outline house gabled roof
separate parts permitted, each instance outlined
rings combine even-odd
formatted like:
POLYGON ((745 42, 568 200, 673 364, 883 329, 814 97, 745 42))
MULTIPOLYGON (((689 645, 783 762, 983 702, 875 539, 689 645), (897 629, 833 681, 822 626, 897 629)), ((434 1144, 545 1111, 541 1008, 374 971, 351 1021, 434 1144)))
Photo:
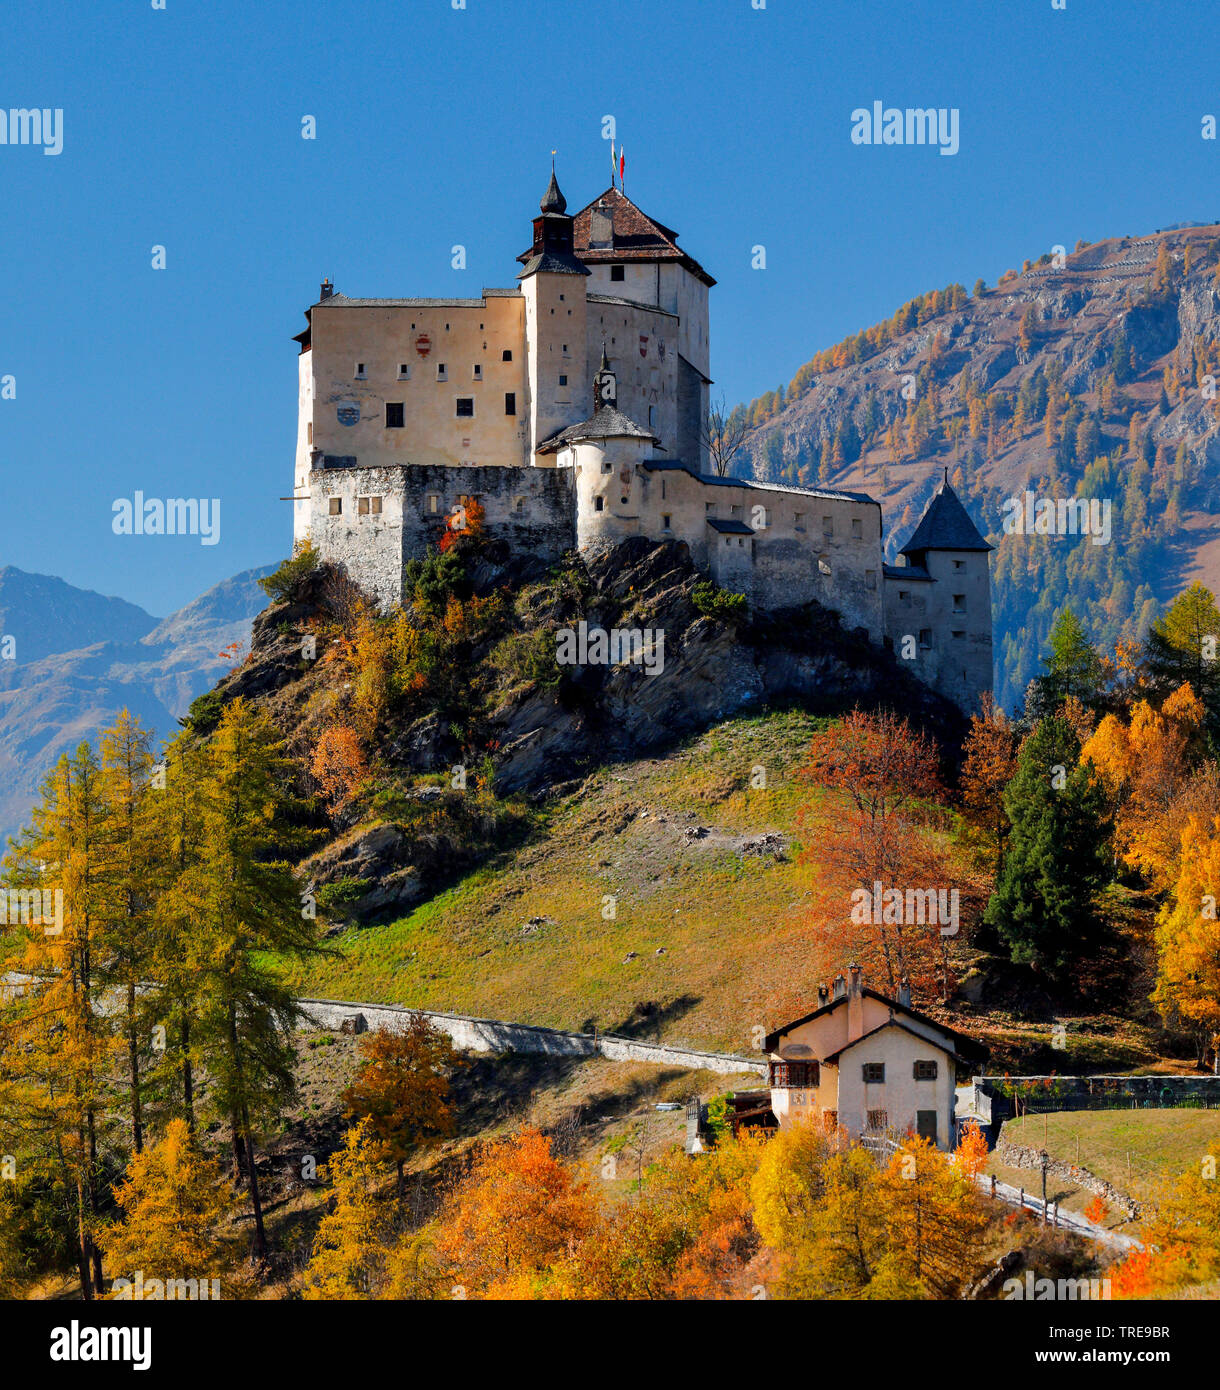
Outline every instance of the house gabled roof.
MULTIPOLYGON (((863 987, 861 994, 888 1007, 892 1014, 901 1014, 935 1029, 953 1041, 961 1052, 978 1054, 986 1051, 974 1039, 953 1029, 918 1011, 870 988, 863 987)), ((817 1009, 769 1033, 765 1040, 765 1051, 776 1052, 780 1037, 812 1021, 848 1004, 848 994, 832 999, 817 1009)))
POLYGON ((837 1065, 842 1056, 860 1044, 891 1027, 896 1027, 909 1034, 957 1059, 957 1054, 949 1047, 942 1044, 913 1028, 898 1018, 892 1016, 880 1024, 847 1043, 821 1060, 826 1065, 837 1065))
POLYGON ((590 263, 672 260, 677 261, 709 287, 717 283, 696 261, 677 245, 678 233, 645 214, 618 187, 611 187, 574 215, 574 251, 581 260, 590 263), (599 206, 609 220, 610 239, 600 238, 592 245, 592 213, 599 206))
POLYGON ((993 548, 983 538, 946 478, 937 488, 913 534, 899 553, 909 555, 929 550, 972 551, 989 551, 993 548))

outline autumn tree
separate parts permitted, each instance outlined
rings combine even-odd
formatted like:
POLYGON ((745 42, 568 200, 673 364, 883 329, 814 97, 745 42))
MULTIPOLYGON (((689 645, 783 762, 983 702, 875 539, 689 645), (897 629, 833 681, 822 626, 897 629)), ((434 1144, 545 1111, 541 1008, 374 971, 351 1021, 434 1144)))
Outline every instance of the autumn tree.
POLYGON ((976 1121, 971 1120, 963 1129, 954 1152, 956 1161, 961 1172, 967 1179, 972 1180, 982 1173, 986 1165, 990 1152, 986 1137, 976 1121))
POLYGON ((354 729, 345 724, 335 724, 324 730, 317 743, 310 770, 332 815, 350 803, 358 787, 368 775, 368 765, 361 742, 354 729))
POLYGON ((1217 645, 1220 641, 1220 611, 1210 590, 1197 581, 1170 603, 1163 616, 1152 623, 1146 642, 1146 662, 1153 689, 1164 695, 1188 681, 1206 709, 1208 730, 1215 739, 1220 733, 1220 663, 1217 645))
POLYGON ((1172 900, 1161 909, 1157 927, 1158 974, 1153 998, 1166 1024, 1187 1032, 1194 1040, 1200 1062, 1210 1048, 1220 1068, 1220 928, 1217 918, 1217 903, 1220 899, 1220 816, 1191 814, 1182 832, 1180 866, 1172 900))
POLYGON ((367 1121, 363 1121, 346 1132, 343 1148, 333 1154, 326 1166, 331 1186, 329 1206, 319 1225, 301 1296, 307 1300, 367 1300, 375 1297, 385 1274, 386 1251, 381 1238, 384 1216, 376 1195, 378 1176, 378 1144, 367 1121))
POLYGON ((450 1075, 458 1060, 449 1037, 416 1012, 403 1032, 374 1031, 361 1037, 361 1069, 341 1098, 349 1113, 367 1122, 386 1159, 395 1164, 400 1201, 403 1193, 404 1163, 417 1149, 453 1132, 454 1118, 450 1097, 450 1075))
POLYGON ((963 763, 960 778, 961 797, 965 815, 984 851, 993 856, 997 876, 1002 871, 1005 845, 1010 829, 1003 803, 1003 792, 1016 769, 1017 739, 1011 722, 1001 707, 996 704, 990 693, 985 692, 980 710, 972 715, 969 733, 963 745, 963 763))
POLYGON ((443 1206, 437 1222, 436 1248, 451 1270, 452 1281, 470 1295, 486 1298, 520 1297, 551 1275, 560 1263, 573 1257, 596 1221, 597 1208, 587 1182, 571 1164, 553 1152, 550 1140, 531 1127, 512 1137, 485 1145, 443 1206))
POLYGON ((132 1280, 139 1271, 147 1281, 213 1280, 226 1273, 237 1254, 230 1228, 237 1211, 237 1201, 219 1163, 198 1149, 183 1118, 171 1119, 163 1136, 132 1156, 125 1179, 113 1192, 122 1219, 107 1226, 100 1238, 114 1276, 132 1280))
MULTIPOLYGON (((944 868, 919 831, 936 813, 930 802, 941 793, 937 749, 928 737, 891 712, 869 713, 856 709, 842 720, 814 735, 801 776, 809 782, 844 793, 846 805, 822 806, 815 862, 852 892, 862 889, 871 895, 875 884, 903 889, 944 868)), ((865 944, 873 949, 892 994, 903 980, 929 973, 920 956, 940 949, 941 939, 923 928, 908 930, 909 923, 870 920, 865 944)))

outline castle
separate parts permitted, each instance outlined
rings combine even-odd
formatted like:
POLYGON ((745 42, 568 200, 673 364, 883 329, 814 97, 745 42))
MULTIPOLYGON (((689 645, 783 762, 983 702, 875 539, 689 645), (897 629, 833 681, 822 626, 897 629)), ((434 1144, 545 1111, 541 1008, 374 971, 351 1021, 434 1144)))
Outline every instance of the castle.
POLYGON ((294 539, 339 564, 385 607, 402 602, 403 563, 432 547, 440 530, 473 499, 481 506, 487 531, 548 563, 574 548, 587 553, 634 536, 680 540, 716 583, 767 610, 816 600, 900 655, 919 678, 968 711, 993 684, 989 548, 945 478, 894 567, 883 560, 881 506, 865 493, 777 486, 708 472, 709 296, 714 279, 678 245, 676 232, 644 214, 616 185, 571 216, 553 170, 514 289, 485 289, 479 298, 348 298, 325 281, 300 336, 298 436, 294 476, 294 539))

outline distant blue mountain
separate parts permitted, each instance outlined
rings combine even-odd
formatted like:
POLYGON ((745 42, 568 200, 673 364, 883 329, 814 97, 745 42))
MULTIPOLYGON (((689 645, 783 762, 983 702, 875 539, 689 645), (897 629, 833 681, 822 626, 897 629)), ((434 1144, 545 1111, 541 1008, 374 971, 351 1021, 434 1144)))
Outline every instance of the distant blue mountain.
POLYGON ((0 635, 15 638, 16 660, 0 660, 0 838, 13 834, 26 819, 42 777, 62 753, 91 738, 125 707, 163 738, 173 734, 192 700, 209 688, 235 661, 218 653, 233 643, 248 643, 253 618, 269 601, 256 582, 275 568, 267 565, 224 580, 161 622, 135 605, 76 588, 55 577, 25 573, 10 566, 0 570, 0 635))

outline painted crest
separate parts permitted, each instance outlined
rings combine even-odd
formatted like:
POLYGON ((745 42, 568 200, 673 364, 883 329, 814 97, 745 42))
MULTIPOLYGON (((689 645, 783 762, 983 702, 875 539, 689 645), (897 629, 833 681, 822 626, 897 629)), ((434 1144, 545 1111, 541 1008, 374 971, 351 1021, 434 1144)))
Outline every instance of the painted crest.
POLYGON ((360 419, 360 409, 358 403, 351 401, 345 401, 337 404, 337 419, 341 425, 349 427, 356 425, 360 419))
POLYGON ((641 334, 639 340, 640 357, 646 358, 648 349, 648 335, 641 334))
POLYGON ((421 333, 415 340, 415 349, 418 355, 425 359, 429 354, 431 350, 431 341, 429 335, 425 333, 421 333))

